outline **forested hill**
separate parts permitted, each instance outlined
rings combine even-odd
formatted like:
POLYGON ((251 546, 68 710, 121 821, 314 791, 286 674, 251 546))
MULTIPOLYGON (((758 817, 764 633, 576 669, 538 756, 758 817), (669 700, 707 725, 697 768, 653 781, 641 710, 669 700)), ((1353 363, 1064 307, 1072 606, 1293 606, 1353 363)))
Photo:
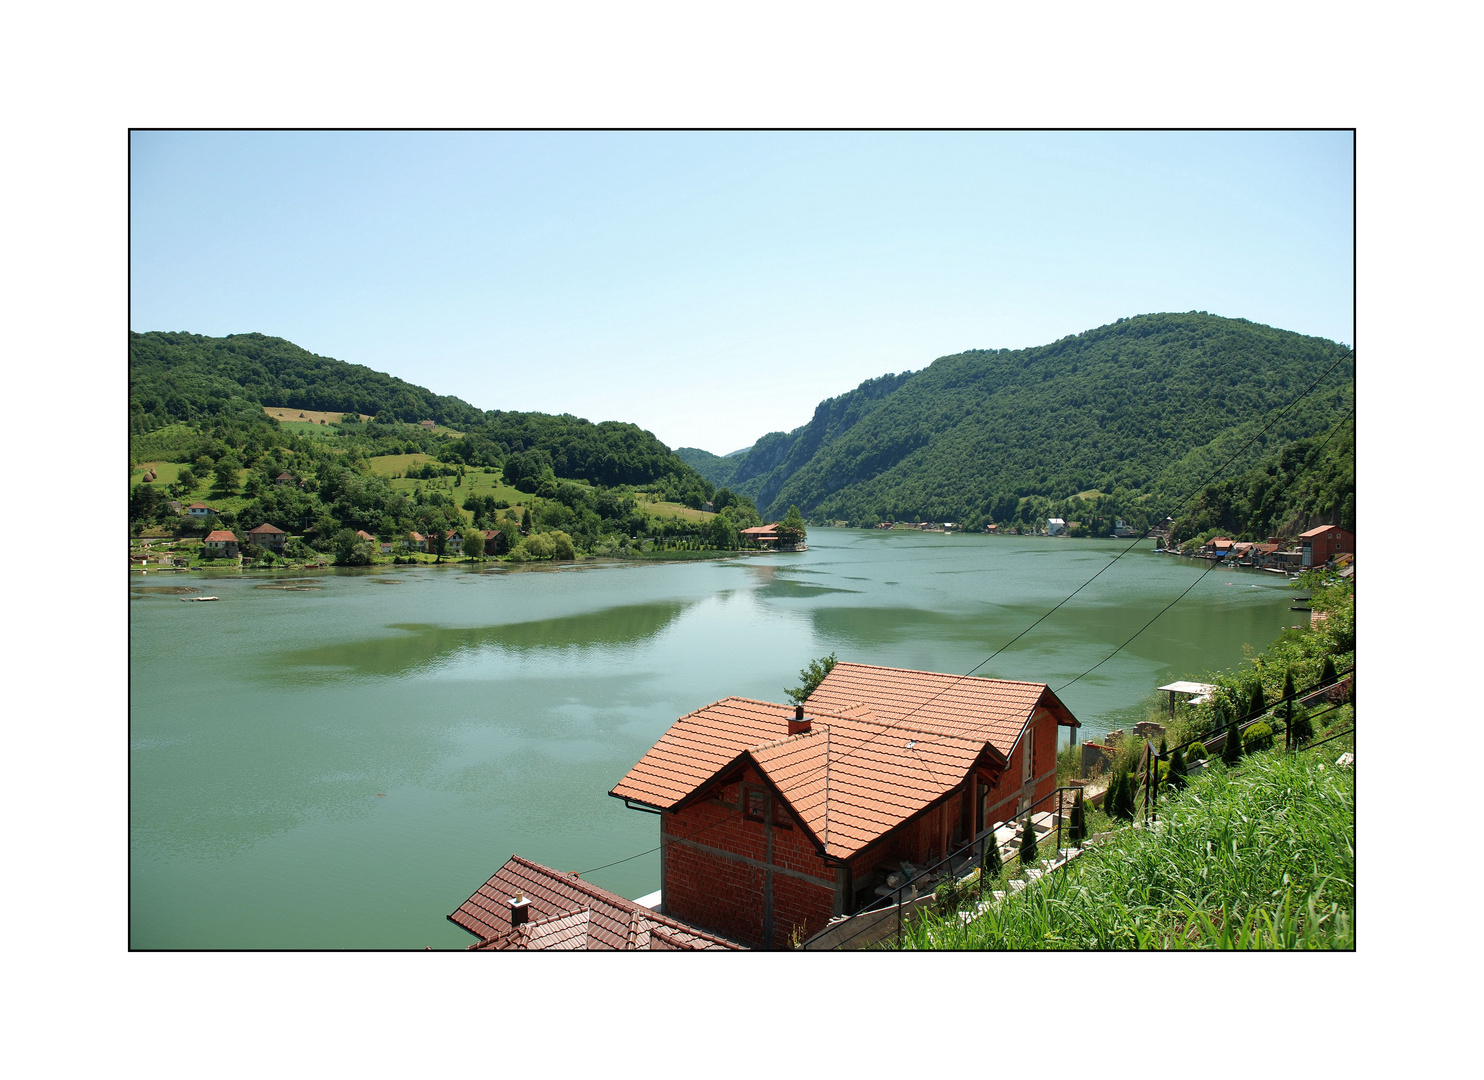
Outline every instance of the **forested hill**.
POLYGON ((403 426, 430 419, 464 435, 436 450, 440 457, 478 466, 498 466, 513 454, 531 455, 537 472, 550 467, 557 477, 591 481, 603 485, 650 485, 696 507, 710 496, 713 487, 649 432, 632 424, 610 421, 595 423, 574 416, 480 409, 456 397, 443 396, 372 369, 313 354, 284 339, 253 333, 214 338, 186 333, 129 333, 130 434, 138 438, 182 421, 202 426, 271 424, 262 406, 369 415, 376 421, 339 432, 369 445, 368 453, 382 452, 380 446, 417 437, 403 426))
POLYGON ((131 432, 141 433, 177 420, 197 420, 234 412, 256 413, 265 405, 309 410, 364 414, 414 423, 427 418, 460 430, 484 417, 482 411, 456 397, 445 397, 369 368, 317 355, 281 338, 252 333, 215 338, 185 333, 129 333, 131 432))
MULTIPOLYGON (((881 520, 951 520, 970 524, 1022 520, 1088 492, 1100 493, 1102 509, 1143 525, 1179 507, 1226 454, 1244 444, 1347 352, 1340 344, 1236 319, 1193 313, 1135 316, 1046 345, 1022 350, 977 350, 939 359, 919 372, 884 376, 819 405, 811 422, 789 433, 767 434, 742 456, 718 459, 731 469, 723 482, 755 500, 766 517, 775 518, 792 503, 813 520, 843 520, 865 526, 881 520)), ((1262 456, 1298 437, 1322 435, 1344 415, 1351 405, 1351 366, 1347 361, 1276 422, 1253 452, 1229 468, 1234 477, 1252 468, 1262 456)), ((708 461, 691 459, 714 484, 720 474, 708 461)))

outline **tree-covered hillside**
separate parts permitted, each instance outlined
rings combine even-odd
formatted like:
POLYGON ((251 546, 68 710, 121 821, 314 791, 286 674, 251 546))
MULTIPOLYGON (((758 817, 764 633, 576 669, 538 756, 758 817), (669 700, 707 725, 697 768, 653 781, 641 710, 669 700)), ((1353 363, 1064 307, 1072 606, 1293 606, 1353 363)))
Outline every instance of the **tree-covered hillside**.
MULTIPOLYGON (((1048 502, 1091 492, 1137 527, 1155 523, 1185 500, 1228 454, 1251 438, 1347 352, 1336 343, 1234 319, 1193 313, 1134 316, 1045 346, 1020 350, 979 350, 942 358, 919 372, 880 378, 820 405, 810 423, 792 432, 766 435, 733 465, 729 486, 755 500, 768 518, 795 503, 813 520, 843 520, 862 525, 913 518, 979 523, 1021 521, 1048 502)), ((1227 476, 1251 469, 1263 450, 1328 430, 1350 407, 1351 371, 1348 361, 1332 372, 1310 396, 1281 416, 1250 455, 1229 467, 1227 476)))
POLYGON ((253 333, 214 338, 184 333, 129 333, 130 435, 140 440, 178 421, 214 423, 227 418, 245 424, 272 424, 261 409, 263 405, 374 416, 374 422, 340 429, 339 449, 360 451, 366 455, 429 451, 444 460, 476 466, 501 466, 508 454, 534 452, 555 476, 606 485, 650 485, 681 502, 699 507, 715 489, 648 432, 632 424, 610 421, 596 424, 576 416, 481 410, 456 397, 444 396, 365 367, 313 354, 283 339, 253 333), (426 446, 427 438, 404 427, 428 419, 463 432, 464 438, 426 446))

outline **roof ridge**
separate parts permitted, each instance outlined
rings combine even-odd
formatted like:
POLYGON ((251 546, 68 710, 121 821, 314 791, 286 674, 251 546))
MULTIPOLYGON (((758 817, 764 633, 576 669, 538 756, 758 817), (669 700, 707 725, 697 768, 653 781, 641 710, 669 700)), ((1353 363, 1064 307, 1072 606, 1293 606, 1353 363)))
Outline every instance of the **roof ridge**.
POLYGON ((941 672, 932 672, 919 669, 908 669, 879 665, 874 665, 845 661, 840 661, 832 671, 847 667, 879 671, 900 672, 904 674, 959 680, 972 680, 989 683, 1009 683, 1021 685, 1048 687, 1049 683, 1024 680, 1004 679, 973 675, 959 675, 941 672))

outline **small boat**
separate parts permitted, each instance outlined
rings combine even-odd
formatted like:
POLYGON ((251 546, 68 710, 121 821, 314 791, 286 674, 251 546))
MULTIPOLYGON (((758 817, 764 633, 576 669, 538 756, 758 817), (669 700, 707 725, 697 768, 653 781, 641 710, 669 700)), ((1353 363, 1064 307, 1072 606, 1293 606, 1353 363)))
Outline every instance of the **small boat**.
POLYGON ((181 597, 182 602, 199 602, 216 601, 220 599, 218 596, 196 596, 194 597, 181 597))

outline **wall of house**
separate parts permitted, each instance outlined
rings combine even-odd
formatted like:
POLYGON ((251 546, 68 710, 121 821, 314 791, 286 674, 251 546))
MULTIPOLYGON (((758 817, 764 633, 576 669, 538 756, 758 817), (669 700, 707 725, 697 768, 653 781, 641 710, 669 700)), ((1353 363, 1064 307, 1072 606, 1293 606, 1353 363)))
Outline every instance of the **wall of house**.
POLYGON ((668 915, 755 947, 783 947, 820 931, 834 914, 837 868, 826 865, 803 830, 787 811, 775 806, 769 792, 763 800, 765 822, 745 817, 747 791, 767 791, 756 772, 749 770, 741 779, 720 789, 718 798, 708 798, 677 813, 662 815, 661 824, 664 847, 664 910, 668 915))
MULTIPOLYGON (((1049 795, 1056 790, 1056 754, 1059 732, 1054 715, 1045 710, 1038 710, 1028 727, 1032 732, 1032 782, 1029 790, 1032 803, 1049 795)), ((1023 788, 1025 739, 1023 735, 1009 757, 1009 765, 989 793, 985 825, 1009 820, 1019 812, 1023 788)))

